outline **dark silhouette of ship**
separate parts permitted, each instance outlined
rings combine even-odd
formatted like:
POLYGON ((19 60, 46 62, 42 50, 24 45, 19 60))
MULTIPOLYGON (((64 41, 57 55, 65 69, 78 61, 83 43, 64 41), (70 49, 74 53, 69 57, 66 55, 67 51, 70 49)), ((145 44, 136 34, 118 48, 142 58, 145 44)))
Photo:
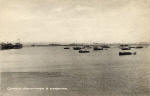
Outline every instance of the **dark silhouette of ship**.
POLYGON ((138 46, 135 48, 139 49, 143 48, 143 46, 138 46))
POLYGON ((91 52, 85 49, 81 49, 80 51, 79 49, 79 53, 88 53, 91 52))
POLYGON ((132 48, 128 47, 124 47, 120 49, 124 50, 130 50, 132 48))
POLYGON ((79 50, 83 48, 80 47, 73 47, 74 50, 79 50))
POLYGON ((68 47, 64 47, 64 49, 71 49, 68 47))
POLYGON ((1 44, 1 48, 2 50, 11 49, 19 49, 23 47, 24 46, 20 43, 14 43, 16 44, 8 43, 3 43, 1 44))
POLYGON ((93 50, 103 50, 103 48, 101 47, 95 46, 94 45, 93 50))
POLYGON ((131 53, 133 52, 119 52, 119 56, 124 55, 136 55, 136 52, 131 53))

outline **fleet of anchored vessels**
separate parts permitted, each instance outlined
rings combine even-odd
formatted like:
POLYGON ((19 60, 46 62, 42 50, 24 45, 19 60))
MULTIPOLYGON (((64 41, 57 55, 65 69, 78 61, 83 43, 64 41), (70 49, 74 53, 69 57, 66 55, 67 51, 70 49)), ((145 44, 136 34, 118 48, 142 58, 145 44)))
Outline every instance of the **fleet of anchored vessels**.
MULTIPOLYGON (((94 51, 105 50, 110 49, 108 48, 112 48, 108 45, 90 45, 92 46, 88 45, 83 45, 81 46, 75 46, 74 45, 73 50, 78 50, 79 53, 89 53, 91 52, 87 49, 93 48, 94 51)), ((118 46, 120 50, 121 50, 123 51, 119 52, 119 56, 126 55, 134 55, 138 54, 135 52, 129 51, 134 48, 135 49, 140 49, 144 47, 142 45, 138 46, 140 45, 133 46, 125 44, 121 44, 118 46)), ((66 46, 68 47, 64 47, 64 49, 70 49, 70 47, 66 46)))
MULTIPOLYGON (((32 47, 39 46, 65 46, 64 49, 71 49, 71 46, 73 50, 76 50, 80 53, 90 53, 90 52, 89 48, 90 50, 92 47, 93 51, 95 51, 106 50, 110 48, 111 48, 111 46, 107 44, 95 45, 97 44, 93 45, 89 45, 75 44, 64 45, 56 44, 51 44, 47 45, 31 45, 32 47)), ((131 51, 130 50, 134 48, 135 49, 139 49, 144 48, 143 45, 139 44, 134 45, 124 44, 119 44, 118 48, 122 51, 119 52, 119 56, 126 55, 135 55, 138 53, 131 51)), ((23 47, 23 44, 19 43, 13 43, 15 44, 11 43, 1 43, 0 45, 0 49, 2 50, 15 49, 19 49, 23 47)))

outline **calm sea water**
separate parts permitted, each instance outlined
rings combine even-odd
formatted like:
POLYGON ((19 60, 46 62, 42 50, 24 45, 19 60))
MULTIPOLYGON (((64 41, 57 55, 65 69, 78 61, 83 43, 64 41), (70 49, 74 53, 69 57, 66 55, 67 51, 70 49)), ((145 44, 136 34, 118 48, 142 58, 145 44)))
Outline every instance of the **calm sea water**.
POLYGON ((119 56, 120 49, 116 48, 111 48, 107 50, 99 51, 93 51, 91 48, 89 53, 82 54, 77 51, 71 49, 67 50, 63 49, 63 47, 25 47, 18 50, 6 50, 0 51, 0 57, 1 79, 1 91, 0 89, 1 96, 150 96, 150 58, 149 60, 150 54, 150 47, 145 48, 141 49, 132 49, 133 52, 137 52, 137 55, 123 56, 119 56), (25 88, 23 87, 30 88, 67 88, 67 90, 12 90, 8 90, 8 88, 25 88))

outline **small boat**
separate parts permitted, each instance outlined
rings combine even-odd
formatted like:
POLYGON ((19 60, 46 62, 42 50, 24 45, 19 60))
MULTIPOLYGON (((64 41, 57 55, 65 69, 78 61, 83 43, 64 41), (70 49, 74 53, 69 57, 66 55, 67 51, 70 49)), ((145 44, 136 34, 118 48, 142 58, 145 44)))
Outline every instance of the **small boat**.
POLYGON ((74 50, 80 50, 82 48, 80 47, 73 47, 74 50))
POLYGON ((79 50, 79 53, 89 53, 91 51, 85 50, 79 50))
POLYGON ((133 46, 132 46, 129 48, 137 48, 133 46))
POLYGON ((33 44, 31 46, 33 47, 37 46, 33 44))
POLYGON ((103 50, 103 48, 101 47, 97 47, 97 46, 92 49, 94 50, 103 50))
POLYGON ((139 49, 143 48, 143 46, 138 46, 135 48, 139 49))
POLYGON ((125 44, 121 44, 120 47, 126 47, 130 45, 125 44))
POLYGON ((136 55, 136 52, 131 53, 133 52, 119 52, 119 56, 122 55, 136 55))
POLYGON ((120 49, 125 50, 130 50, 132 48, 128 47, 123 47, 120 49))
POLYGON ((64 47, 64 49, 71 49, 68 47, 64 47))

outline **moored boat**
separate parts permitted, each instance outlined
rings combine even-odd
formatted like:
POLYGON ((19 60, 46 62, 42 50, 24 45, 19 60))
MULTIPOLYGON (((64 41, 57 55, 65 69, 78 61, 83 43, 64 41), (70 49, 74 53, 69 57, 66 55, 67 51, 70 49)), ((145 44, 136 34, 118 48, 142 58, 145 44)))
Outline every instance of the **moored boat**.
POLYGON ((129 47, 131 48, 135 48, 137 47, 131 46, 129 47))
POLYGON ((103 50, 103 48, 101 47, 96 46, 92 48, 94 49, 92 50, 103 50))
POLYGON ((121 44, 120 47, 128 47, 130 45, 126 44, 121 44))
POLYGON ((85 50, 79 50, 79 53, 89 53, 91 51, 85 50))
POLYGON ((125 50, 130 50, 132 48, 128 47, 123 47, 120 49, 125 50))
POLYGON ((133 52, 119 52, 119 56, 122 55, 136 55, 136 52, 131 53, 133 52))
POLYGON ((137 46, 136 49, 140 49, 144 47, 143 46, 137 46))
POLYGON ((71 49, 68 47, 64 47, 64 49, 71 49))
POLYGON ((73 47, 74 50, 79 50, 83 48, 80 47, 73 47))

